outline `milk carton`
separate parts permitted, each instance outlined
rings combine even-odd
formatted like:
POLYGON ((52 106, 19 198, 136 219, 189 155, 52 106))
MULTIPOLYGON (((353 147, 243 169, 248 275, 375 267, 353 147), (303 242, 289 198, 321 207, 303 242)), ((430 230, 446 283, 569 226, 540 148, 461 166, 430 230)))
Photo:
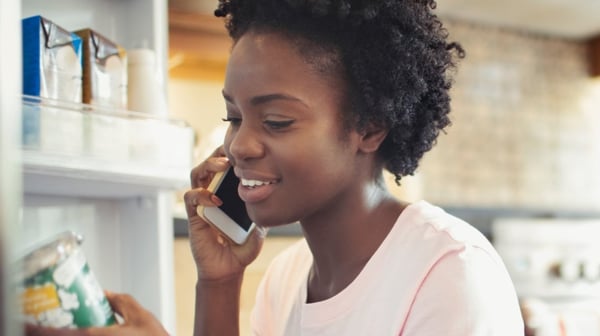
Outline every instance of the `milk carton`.
POLYGON ((23 94, 71 102, 81 102, 82 76, 82 52, 81 39, 77 36, 46 18, 39 16, 33 16, 22 20, 23 54, 23 94))

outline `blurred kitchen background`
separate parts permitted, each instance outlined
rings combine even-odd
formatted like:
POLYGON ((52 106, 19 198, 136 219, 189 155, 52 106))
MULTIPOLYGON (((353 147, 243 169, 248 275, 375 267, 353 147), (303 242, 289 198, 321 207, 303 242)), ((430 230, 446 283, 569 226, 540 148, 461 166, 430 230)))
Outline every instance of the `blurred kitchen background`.
MULTIPOLYGON (((450 39, 461 42, 468 55, 459 65, 452 94, 453 124, 439 139, 436 147, 426 155, 415 176, 407 177, 399 188, 389 179, 395 194, 408 200, 425 199, 472 223, 495 244, 508 267, 522 302, 530 335, 600 336, 600 233, 600 36, 600 0, 518 0, 492 1, 470 0, 439 0, 437 10, 450 32, 450 39)), ((191 335, 193 324, 194 267, 186 238, 187 226, 181 202, 190 166, 201 161, 222 140, 224 107, 221 91, 230 44, 221 20, 212 16, 216 0, 166 0, 113 2, 60 0, 48 5, 30 0, 11 2, 0 0, 0 43, 21 43, 7 34, 22 18, 39 12, 75 28, 78 22, 93 22, 109 36, 129 48, 146 47, 156 52, 159 75, 168 105, 167 121, 194 133, 194 140, 189 146, 190 162, 172 165, 158 172, 148 171, 140 178, 133 167, 115 168, 117 172, 85 167, 85 161, 77 160, 78 167, 67 167, 47 161, 48 157, 15 150, 19 114, 8 112, 24 108, 10 96, 17 90, 7 81, 20 76, 15 57, 0 56, 0 135, 2 243, 3 261, 9 260, 18 243, 12 237, 44 236, 66 227, 86 233, 88 258, 101 283, 107 288, 131 292, 178 335, 191 335), (149 19, 124 37, 120 33, 135 24, 126 21, 139 12, 149 19), (107 23, 90 11, 100 12, 111 18, 107 23), (14 177, 24 174, 23 184, 14 177)), ((255 288, 271 257, 299 238, 300 230, 294 225, 271 231, 262 255, 248 270, 242 300, 242 325, 247 326, 255 288)), ((2 303, 14 296, 5 284, 2 303)), ((5 335, 12 335, 9 323, 3 323, 5 335)))

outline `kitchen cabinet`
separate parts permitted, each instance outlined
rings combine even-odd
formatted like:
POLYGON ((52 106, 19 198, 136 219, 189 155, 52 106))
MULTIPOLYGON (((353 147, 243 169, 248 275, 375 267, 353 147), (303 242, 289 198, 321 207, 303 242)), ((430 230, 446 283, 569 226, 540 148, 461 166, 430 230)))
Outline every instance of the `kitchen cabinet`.
POLYGON ((203 13, 177 7, 169 9, 169 50, 173 61, 170 70, 170 77, 180 79, 191 79, 196 80, 200 78, 221 83, 223 82, 227 62, 231 48, 231 40, 225 27, 223 19, 207 13, 203 13))
MULTIPOLYGON (((13 243, 8 254, 17 255, 36 243, 64 230, 76 231, 84 236, 83 248, 91 268, 103 287, 112 291, 129 293, 161 321, 169 333, 175 334, 174 278, 173 269, 173 190, 185 187, 188 183, 189 167, 185 160, 174 163, 160 156, 168 152, 161 143, 156 142, 146 150, 159 153, 157 161, 137 159, 122 160, 103 156, 84 150, 80 153, 62 153, 41 147, 18 150, 10 159, 22 158, 13 170, 14 175, 23 175, 22 184, 16 183, 9 189, 3 185, 2 197, 20 198, 21 208, 18 224, 3 225, 3 233, 8 232, 13 243)), ((23 0, 13 5, 6 5, 2 1, 1 14, 19 18, 40 14, 69 30, 92 28, 127 49, 142 47, 156 51, 159 66, 157 70, 164 86, 166 82, 167 46, 167 0, 134 0, 114 1, 92 0, 57 0, 49 2, 23 0)), ((81 119, 91 118, 86 106, 75 107, 37 102, 15 96, 21 89, 18 79, 12 83, 0 82, 0 115, 3 128, 20 129, 20 117, 25 109, 36 108, 40 114, 51 113, 59 115, 69 113, 80 114, 81 119)), ((141 121, 155 126, 141 129, 134 126, 131 134, 147 134, 160 141, 182 140, 176 152, 191 155, 193 134, 189 127, 166 118, 167 110, 162 117, 145 119, 126 111, 105 111, 105 117, 128 123, 141 121), (162 132, 168 128, 167 136, 162 132)), ((20 51, 2 60, 0 70, 7 66, 17 67, 12 78, 20 78, 20 51)), ((7 50, 21 50, 20 34, 15 34, 15 38, 2 40, 4 57, 7 50)), ((6 31, 20 32, 20 20, 1 20, 0 29, 4 37, 6 31)), ((95 137, 108 143, 116 142, 110 129, 105 129, 104 137, 95 137)), ((12 144, 12 150, 18 144, 3 131, 1 144, 12 144)), ((4 148, 0 152, 4 170, 11 151, 4 148)), ((134 140, 128 139, 122 144, 127 147, 134 140)))

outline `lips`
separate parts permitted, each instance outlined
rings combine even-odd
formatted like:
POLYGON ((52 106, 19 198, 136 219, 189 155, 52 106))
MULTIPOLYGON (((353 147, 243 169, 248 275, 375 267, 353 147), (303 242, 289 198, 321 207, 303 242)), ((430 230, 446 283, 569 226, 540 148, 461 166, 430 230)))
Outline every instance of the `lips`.
POLYGON ((241 199, 248 204, 257 203, 265 200, 272 194, 275 189, 275 187, 280 181, 276 179, 254 176, 248 176, 251 174, 240 174, 240 183, 238 187, 238 192, 241 199))

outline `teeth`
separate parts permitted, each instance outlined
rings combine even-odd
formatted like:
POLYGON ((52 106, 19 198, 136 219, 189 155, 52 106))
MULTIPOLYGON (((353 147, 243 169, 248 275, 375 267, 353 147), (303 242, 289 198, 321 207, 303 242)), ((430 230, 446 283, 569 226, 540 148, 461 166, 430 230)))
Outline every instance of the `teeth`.
POLYGON ((271 184, 273 182, 267 181, 254 180, 244 179, 242 177, 241 181, 242 185, 246 187, 251 187, 249 188, 260 186, 271 184))

